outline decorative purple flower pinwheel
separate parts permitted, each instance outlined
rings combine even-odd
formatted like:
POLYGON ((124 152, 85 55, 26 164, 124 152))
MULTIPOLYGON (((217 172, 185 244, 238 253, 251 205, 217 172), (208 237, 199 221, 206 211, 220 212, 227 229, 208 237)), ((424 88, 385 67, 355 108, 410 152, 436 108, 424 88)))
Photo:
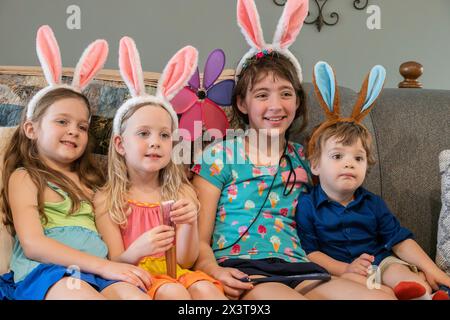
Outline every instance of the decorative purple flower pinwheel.
POLYGON ((234 80, 224 80, 214 84, 222 72, 225 65, 225 53, 220 49, 215 49, 209 55, 205 64, 203 81, 203 85, 200 84, 200 76, 198 68, 190 80, 189 85, 185 87, 172 99, 171 103, 177 113, 182 115, 180 120, 179 127, 189 131, 191 137, 183 137, 188 140, 193 141, 202 135, 202 130, 194 130, 195 126, 195 122, 200 122, 205 129, 217 129, 221 134, 221 136, 213 135, 217 138, 222 138, 229 127, 229 123, 226 114, 220 106, 227 106, 231 105, 231 99, 234 86, 234 80))

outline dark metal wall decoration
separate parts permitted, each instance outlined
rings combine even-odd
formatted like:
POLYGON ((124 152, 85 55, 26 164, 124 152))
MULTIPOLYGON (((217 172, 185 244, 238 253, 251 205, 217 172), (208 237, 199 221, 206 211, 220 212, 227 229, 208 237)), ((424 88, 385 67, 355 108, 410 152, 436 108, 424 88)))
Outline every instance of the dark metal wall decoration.
POLYGON ((274 3, 279 6, 284 6, 286 4, 287 0, 273 0, 274 3))
MULTIPOLYGON (((327 3, 328 0, 314 0, 317 6, 318 10, 318 14, 314 21, 307 21, 305 20, 304 24, 315 24, 319 32, 320 32, 322 28, 324 25, 331 26, 335 25, 338 23, 339 19, 339 15, 337 12, 333 12, 328 16, 333 19, 334 19, 334 22, 325 20, 327 19, 323 14, 323 8, 327 3)), ((308 12, 308 17, 310 16, 310 12, 308 12)))
POLYGON ((360 0, 355 0, 353 3, 354 8, 358 10, 365 10, 363 9, 367 8, 369 0, 364 1, 360 0))
MULTIPOLYGON (((323 11, 324 6, 327 4, 328 0, 314 0, 317 7, 318 13, 317 17, 314 20, 310 21, 305 20, 304 24, 315 24, 319 33, 324 25, 331 26, 336 25, 339 21, 339 15, 336 11, 329 14, 329 18, 324 16, 323 11), (327 21, 328 18, 334 19, 332 21, 327 21)), ((368 6, 369 0, 353 0, 353 7, 358 10, 364 10, 368 6)), ((278 6, 284 6, 288 0, 272 0, 278 6)), ((308 18, 311 14, 311 12, 308 12, 308 18)))

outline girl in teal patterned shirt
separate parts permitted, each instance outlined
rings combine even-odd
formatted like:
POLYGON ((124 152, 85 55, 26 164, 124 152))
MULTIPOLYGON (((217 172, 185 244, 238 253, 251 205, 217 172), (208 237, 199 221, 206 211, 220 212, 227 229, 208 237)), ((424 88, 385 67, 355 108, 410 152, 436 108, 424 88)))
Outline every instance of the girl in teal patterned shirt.
POLYGON ((199 218, 200 252, 196 268, 204 271, 222 282, 226 295, 233 299, 346 299, 390 299, 386 294, 372 291, 357 283, 342 279, 326 281, 312 280, 303 281, 285 276, 318 274, 323 277, 328 275, 322 267, 308 261, 296 233, 295 218, 296 199, 304 192, 310 177, 302 146, 289 141, 288 137, 294 120, 301 120, 300 131, 306 127, 306 114, 305 95, 301 85, 302 78, 300 64, 288 48, 295 40, 308 13, 308 0, 291 0, 286 3, 271 45, 264 41, 258 14, 253 0, 237 0, 238 23, 251 49, 241 59, 236 71, 237 79, 232 102, 234 114, 241 124, 247 130, 245 134, 232 138, 227 132, 227 140, 211 145, 196 162, 192 170, 196 173, 193 182, 198 194, 201 205, 199 218))

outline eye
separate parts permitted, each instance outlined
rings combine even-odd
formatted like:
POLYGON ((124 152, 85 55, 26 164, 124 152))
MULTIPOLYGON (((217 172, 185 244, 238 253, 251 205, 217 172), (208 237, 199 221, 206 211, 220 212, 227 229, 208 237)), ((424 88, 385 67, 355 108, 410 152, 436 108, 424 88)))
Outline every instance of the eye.
POLYGON ((331 157, 332 159, 337 160, 342 159, 342 155, 340 154, 333 154, 331 157))
POLYGON ((291 91, 285 91, 280 94, 284 97, 290 97, 294 96, 294 93, 291 91))
POLYGON ((88 131, 88 125, 86 125, 82 124, 84 125, 79 125, 79 129, 85 132, 88 131))
POLYGON ((268 97, 268 94, 264 92, 259 92, 261 93, 257 93, 256 96, 257 99, 264 99, 268 97))
POLYGON ((364 161, 364 157, 362 156, 358 156, 354 158, 356 159, 356 161, 360 162, 364 161))
POLYGON ((161 137, 164 139, 169 139, 171 138, 171 134, 166 132, 162 132, 164 133, 161 133, 161 137))
POLYGON ((61 125, 67 125, 68 123, 68 121, 64 119, 59 119, 55 120, 55 122, 61 125))
POLYGON ((137 132, 137 135, 140 137, 144 138, 149 136, 150 135, 150 131, 145 130, 137 132))

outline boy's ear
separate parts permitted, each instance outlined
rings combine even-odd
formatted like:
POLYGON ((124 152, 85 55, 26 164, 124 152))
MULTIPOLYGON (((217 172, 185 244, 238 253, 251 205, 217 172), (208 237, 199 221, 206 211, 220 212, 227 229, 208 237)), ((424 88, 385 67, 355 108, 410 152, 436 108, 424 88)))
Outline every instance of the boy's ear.
POLYGON ((310 163, 310 167, 311 171, 315 176, 319 176, 320 172, 320 167, 318 163, 314 163, 316 162, 314 161, 310 163))
POLYGON ((25 121, 22 128, 27 138, 32 140, 36 139, 36 134, 35 130, 31 121, 25 121))
POLYGON ((240 111, 244 114, 248 114, 247 107, 246 103, 245 103, 244 99, 241 98, 243 97, 238 96, 237 99, 237 106, 240 111))
POLYGON ((115 150, 122 156, 126 155, 125 154, 125 150, 123 146, 123 141, 121 136, 120 135, 116 135, 113 139, 114 145, 115 150))

